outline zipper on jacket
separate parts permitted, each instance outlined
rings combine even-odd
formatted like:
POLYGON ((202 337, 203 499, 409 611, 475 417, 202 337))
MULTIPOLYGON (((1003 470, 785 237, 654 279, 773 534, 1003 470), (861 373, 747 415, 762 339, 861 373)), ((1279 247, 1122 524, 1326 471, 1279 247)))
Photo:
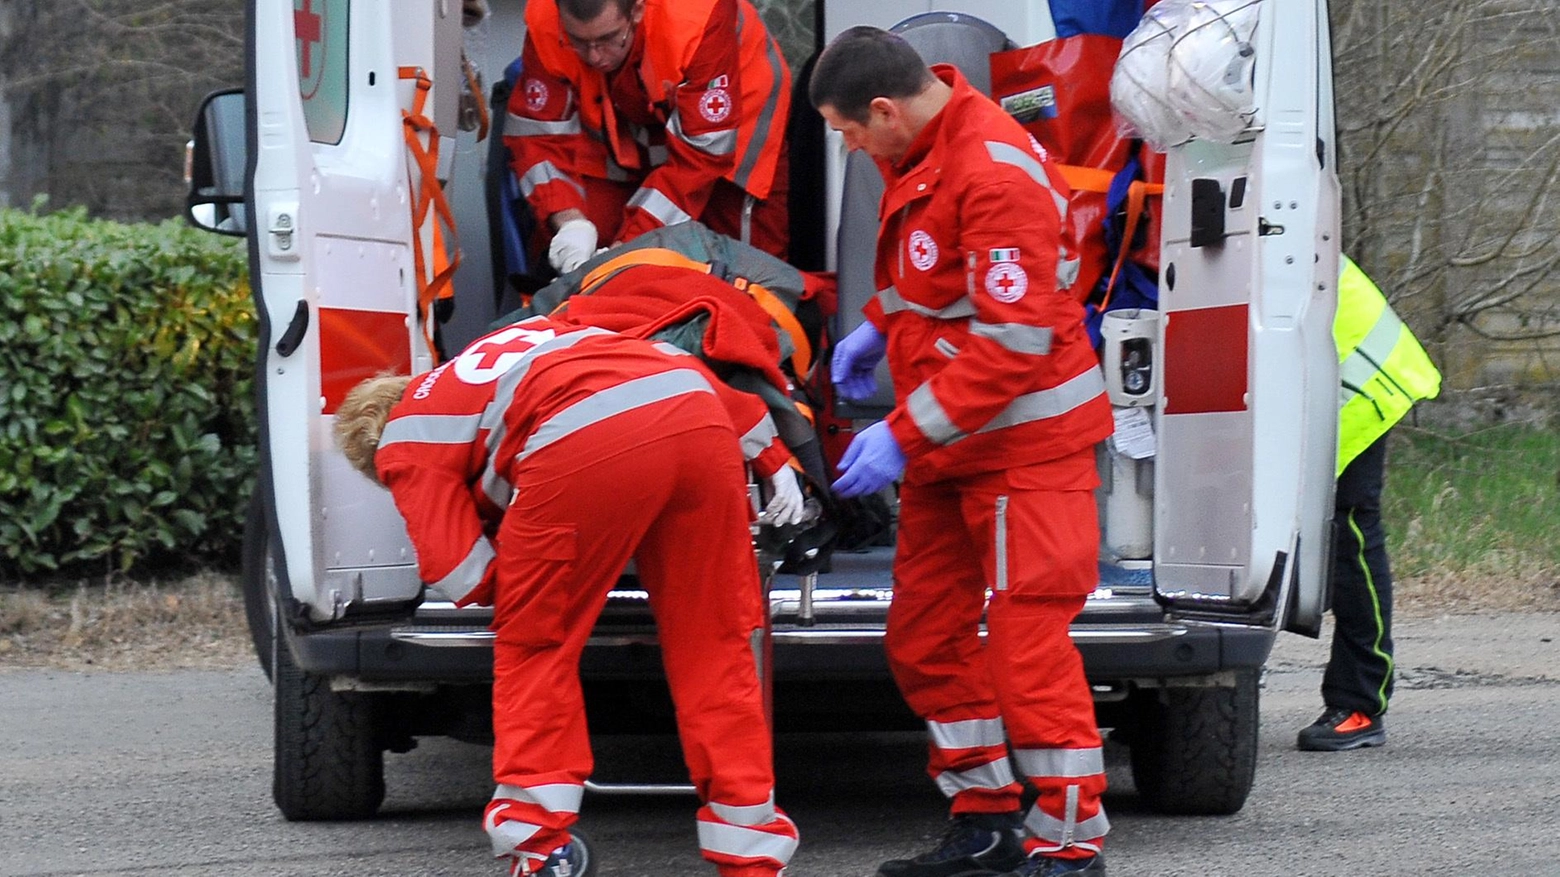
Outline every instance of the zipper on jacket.
POLYGON ((1004 591, 1008 590, 1007 512, 1009 496, 1000 494, 996 499, 994 528, 995 532, 995 591, 1004 591))

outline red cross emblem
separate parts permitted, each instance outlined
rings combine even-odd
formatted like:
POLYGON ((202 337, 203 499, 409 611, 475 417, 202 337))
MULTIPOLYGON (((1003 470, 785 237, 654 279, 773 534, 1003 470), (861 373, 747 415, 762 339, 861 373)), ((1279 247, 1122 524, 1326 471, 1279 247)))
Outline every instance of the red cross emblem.
POLYGON ((533 78, 526 81, 524 88, 525 99, 527 107, 533 111, 541 111, 547 103, 549 96, 549 90, 544 82, 533 78))
POLYGON ((997 301, 1009 304, 1019 301, 1027 293, 1028 279, 1027 274, 1018 264, 1010 262, 992 264, 985 277, 985 290, 997 301))
POLYGON ((700 113, 708 122, 719 123, 729 117, 731 110, 731 99, 729 94, 724 88, 713 88, 706 91, 700 100, 700 113))
POLYGON ((301 6, 294 6, 294 26, 301 95, 306 99, 311 98, 318 89, 324 73, 324 20, 322 15, 312 9, 312 0, 301 0, 301 6), (319 63, 315 64, 316 45, 321 55, 319 63))
POLYGON ((936 264, 939 256, 939 249, 937 244, 930 234, 921 229, 916 229, 909 235, 908 246, 910 260, 914 267, 921 271, 927 271, 936 264))
POLYGON ((538 330, 515 326, 494 333, 474 343, 454 361, 454 370, 457 377, 467 384, 484 384, 496 380, 523 360, 533 347, 556 336, 553 329, 538 330))

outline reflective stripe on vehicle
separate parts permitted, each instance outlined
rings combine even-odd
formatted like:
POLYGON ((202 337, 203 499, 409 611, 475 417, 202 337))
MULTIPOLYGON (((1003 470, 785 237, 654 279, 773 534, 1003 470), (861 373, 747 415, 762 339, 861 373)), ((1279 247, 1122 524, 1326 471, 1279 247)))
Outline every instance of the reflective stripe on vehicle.
POLYGON ((575 189, 582 199, 586 195, 582 186, 564 173, 550 161, 542 161, 530 167, 518 180, 522 195, 529 198, 539 186, 552 182, 563 182, 575 189))
POLYGON ((998 759, 964 771, 942 771, 935 778, 936 785, 947 796, 951 797, 960 792, 973 789, 998 790, 1006 788, 1016 782, 1005 753, 998 759))
POLYGON ((581 133, 582 128, 578 113, 573 114, 563 120, 543 121, 510 113, 506 115, 503 135, 519 137, 536 136, 562 136, 577 135, 581 133))
POLYGON ((715 393, 701 373, 688 369, 675 370, 633 379, 596 393, 559 411, 545 422, 528 438, 517 459, 523 460, 541 449, 585 428, 628 411, 678 396, 696 392, 715 393))
POLYGON ((739 130, 733 128, 712 131, 700 134, 688 134, 683 128, 679 113, 674 110, 668 118, 667 131, 692 147, 711 156, 722 156, 732 154, 736 148, 739 130))
POLYGON ((664 225, 669 226, 689 221, 693 218, 685 212, 666 195, 655 188, 640 188, 627 202, 627 207, 644 209, 664 225))
POLYGON ((941 750, 968 749, 1004 745, 1006 738, 1004 724, 1000 718, 975 719, 947 722, 926 721, 933 746, 941 750))
POLYGON ((438 588, 454 602, 458 602, 470 594, 482 580, 489 565, 496 556, 492 543, 484 536, 479 536, 465 557, 456 567, 437 582, 430 583, 430 587, 438 588))
POLYGON ((1043 812, 1037 803, 1031 810, 1024 822, 1026 828, 1037 838, 1050 846, 1041 848, 1041 852, 1058 850, 1070 846, 1076 845, 1079 840, 1090 840, 1105 836, 1110 831, 1110 824, 1103 808, 1094 816, 1082 821, 1077 821, 1077 807, 1079 795, 1079 785, 1070 785, 1067 792, 1064 819, 1059 819, 1043 812))
POLYGON ((876 295, 885 315, 908 310, 923 316, 939 319, 956 319, 972 317, 976 314, 975 306, 969 298, 962 298, 941 308, 935 309, 906 301, 900 294, 896 287, 890 286, 877 291, 876 295))
POLYGON ((1053 330, 1048 327, 1040 327, 1017 323, 992 324, 974 320, 970 324, 971 334, 993 340, 1005 349, 1016 353, 1034 355, 1045 355, 1050 352, 1053 338, 1053 330))
MULTIPOLYGON (((1019 396, 977 432, 984 433, 1062 415, 1102 394, 1105 390, 1103 377, 1097 367, 1092 367, 1056 387, 1019 396)), ((935 444, 946 446, 968 437, 951 419, 933 392, 929 383, 924 383, 909 394, 906 406, 912 420, 927 439, 935 444)))
POLYGON ((1103 755, 1100 747, 1069 749, 1015 749, 1013 753, 1020 772, 1028 777, 1055 777, 1076 778, 1093 776, 1104 773, 1103 755))

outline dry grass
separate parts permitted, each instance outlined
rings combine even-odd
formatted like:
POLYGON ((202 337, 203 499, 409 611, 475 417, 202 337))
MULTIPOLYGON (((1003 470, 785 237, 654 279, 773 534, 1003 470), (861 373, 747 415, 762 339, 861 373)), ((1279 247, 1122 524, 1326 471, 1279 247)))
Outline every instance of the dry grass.
POLYGON ((0 586, 0 670, 27 667, 121 670, 209 669, 242 666, 254 660, 234 577, 207 572, 173 582, 133 582, 83 583, 47 587, 0 586))

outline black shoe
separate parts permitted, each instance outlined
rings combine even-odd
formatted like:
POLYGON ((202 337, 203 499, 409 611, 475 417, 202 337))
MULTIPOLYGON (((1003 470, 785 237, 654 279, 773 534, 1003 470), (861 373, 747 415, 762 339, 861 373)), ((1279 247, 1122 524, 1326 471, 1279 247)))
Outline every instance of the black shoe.
MULTIPOLYGON (((1036 854, 1029 857, 1015 869, 998 877, 1105 877, 1106 873, 1104 854, 1097 854, 1091 857, 1079 859, 1063 859, 1036 854)), ((956 877, 973 877, 981 872, 975 872, 970 875, 956 875, 956 877)))
POLYGON ((1338 751, 1358 748, 1384 745, 1387 739, 1382 716, 1368 716, 1362 712, 1341 708, 1329 708, 1312 724, 1302 729, 1298 735, 1297 745, 1300 750, 1313 751, 1338 751))
POLYGON ((519 858, 513 859, 510 873, 511 877, 529 877, 534 874, 538 877, 585 877, 592 873, 592 858, 583 836, 577 833, 571 833, 571 842, 553 851, 546 860, 537 865, 534 860, 519 858))
POLYGON ((956 875, 996 874, 1023 865, 1025 856, 1021 841, 1021 817, 1018 812, 994 814, 970 813, 952 816, 935 849, 910 859, 897 859, 884 862, 877 871, 878 877, 952 877, 956 875))

